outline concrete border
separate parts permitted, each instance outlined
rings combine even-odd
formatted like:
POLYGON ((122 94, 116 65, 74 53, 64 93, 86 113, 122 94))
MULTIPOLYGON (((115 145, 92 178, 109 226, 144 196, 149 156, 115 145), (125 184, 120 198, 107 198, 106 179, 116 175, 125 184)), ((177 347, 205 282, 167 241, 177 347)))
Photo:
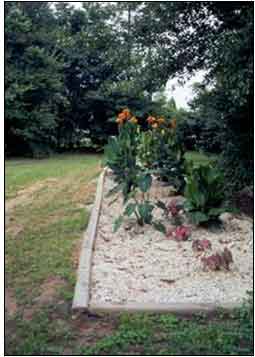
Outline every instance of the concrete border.
POLYGON ((77 310, 87 310, 88 308, 90 293, 91 268, 93 251, 96 235, 100 212, 102 200, 103 192, 103 186, 106 169, 105 168, 99 177, 97 185, 96 195, 89 222, 87 229, 84 234, 80 257, 76 283, 73 301, 72 305, 72 309, 77 310))
POLYGON ((109 313, 124 312, 133 313, 137 312, 158 313, 171 313, 183 315, 191 314, 196 313, 210 313, 218 311, 218 310, 231 311, 236 308, 240 307, 240 305, 233 303, 227 303, 219 305, 214 304, 210 303, 206 304, 192 303, 155 303, 130 303, 122 305, 121 304, 103 303, 94 303, 89 305, 89 311, 96 313, 109 313))

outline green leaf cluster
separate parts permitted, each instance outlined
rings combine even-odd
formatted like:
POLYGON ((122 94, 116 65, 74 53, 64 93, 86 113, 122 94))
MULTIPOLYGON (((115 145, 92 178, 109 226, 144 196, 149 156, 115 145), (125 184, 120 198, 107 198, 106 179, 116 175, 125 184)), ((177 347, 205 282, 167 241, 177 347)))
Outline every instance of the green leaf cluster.
POLYGON ((173 185, 177 192, 182 193, 185 185, 184 178, 185 169, 184 148, 182 144, 177 139, 176 133, 168 129, 164 130, 156 129, 158 130, 149 130, 141 134, 140 138, 138 155, 140 160, 145 166, 150 168, 153 172, 156 175, 163 181, 171 185, 173 185))
POLYGON ((196 165, 191 162, 188 168, 186 177, 185 178, 186 183, 184 195, 186 199, 185 208, 191 220, 195 224, 200 224, 205 223, 211 220, 215 220, 224 210, 222 206, 224 198, 224 188, 223 184, 224 180, 223 176, 217 168, 209 164, 204 164, 196 165))
POLYGON ((150 171, 139 163, 138 149, 140 144, 140 135, 142 135, 136 125, 129 122, 127 122, 123 125, 119 127, 119 136, 110 138, 105 150, 106 159, 105 160, 106 165, 113 171, 114 177, 117 184, 109 193, 111 195, 121 191, 123 196, 124 204, 126 204, 123 215, 121 215, 115 220, 113 229, 115 233, 121 225, 125 216, 129 217, 133 215, 136 217, 137 222, 141 227, 145 224, 152 224, 157 229, 163 232, 164 228, 162 224, 153 220, 153 213, 154 205, 149 199, 149 193, 152 183, 152 176, 150 171))

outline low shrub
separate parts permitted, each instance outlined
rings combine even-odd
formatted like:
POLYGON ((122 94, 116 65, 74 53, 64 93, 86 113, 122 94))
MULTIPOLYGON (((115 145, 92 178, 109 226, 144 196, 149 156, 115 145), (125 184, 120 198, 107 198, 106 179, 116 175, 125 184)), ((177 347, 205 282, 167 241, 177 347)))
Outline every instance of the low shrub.
POLYGON ((158 176, 160 180, 164 181, 171 185, 173 185, 177 192, 182 193, 185 185, 184 178, 185 169, 184 148, 177 140, 176 133, 176 120, 174 119, 168 122, 163 118, 156 118, 150 116, 147 120, 151 128, 150 138, 152 135, 151 143, 152 145, 150 150, 151 158, 152 159, 149 163, 153 170, 154 174, 158 176))
POLYGON ((185 192, 185 196, 186 200, 185 205, 185 209, 190 220, 195 224, 201 224, 209 221, 218 219, 219 215, 226 210, 222 206, 224 199, 224 195, 223 176, 219 170, 211 165, 212 164, 195 165, 191 162, 187 170, 187 174, 185 178, 186 183, 185 192))

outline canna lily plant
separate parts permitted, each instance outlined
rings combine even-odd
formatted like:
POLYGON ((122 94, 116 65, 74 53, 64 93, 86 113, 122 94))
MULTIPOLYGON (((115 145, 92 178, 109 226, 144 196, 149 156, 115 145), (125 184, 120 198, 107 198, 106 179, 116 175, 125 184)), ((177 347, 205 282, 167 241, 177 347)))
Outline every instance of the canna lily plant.
POLYGON ((113 171, 117 184, 109 193, 109 195, 114 194, 121 191, 123 196, 123 202, 125 206, 124 212, 114 221, 114 231, 116 232, 121 225, 125 216, 135 216, 138 224, 142 226, 145 224, 152 224, 154 227, 162 232, 165 232, 165 227, 158 221, 154 221, 152 213, 155 205, 149 200, 149 192, 152 182, 151 172, 145 168, 138 164, 138 157, 139 131, 137 127, 138 119, 134 116, 133 116, 129 109, 124 109, 117 117, 116 122, 119 126, 119 133, 118 137, 112 138, 109 141, 105 151, 106 153, 106 163, 113 171))

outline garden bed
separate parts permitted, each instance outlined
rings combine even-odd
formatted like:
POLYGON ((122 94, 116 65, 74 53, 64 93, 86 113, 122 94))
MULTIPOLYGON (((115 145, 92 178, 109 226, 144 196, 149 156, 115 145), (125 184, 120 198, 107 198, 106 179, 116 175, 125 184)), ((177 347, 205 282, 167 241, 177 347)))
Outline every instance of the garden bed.
MULTIPOLYGON (((253 251, 252 247, 253 237, 252 221, 246 217, 232 217, 224 223, 221 227, 199 228, 192 226, 192 234, 190 240, 179 242, 169 239, 149 225, 140 228, 132 218, 127 218, 117 232, 113 234, 113 222, 123 210, 121 193, 113 203, 113 196, 107 197, 107 193, 115 184, 111 176, 106 174, 104 181, 102 202, 92 260, 90 291, 90 306, 115 306, 123 307, 136 304, 140 306, 154 304, 158 306, 169 304, 191 304, 206 304, 217 307, 224 306, 238 306, 247 296, 247 291, 252 291, 253 277, 253 251), (196 239, 209 239, 212 245, 212 252, 221 251, 226 247, 232 252, 233 262, 230 266, 230 270, 214 271, 204 271, 201 262, 201 257, 192 250, 192 242, 196 239)), ((163 185, 154 179, 151 190, 152 199, 171 200, 171 188, 163 185)), ((155 209, 154 214, 156 218, 163 218, 161 209, 155 209)))

